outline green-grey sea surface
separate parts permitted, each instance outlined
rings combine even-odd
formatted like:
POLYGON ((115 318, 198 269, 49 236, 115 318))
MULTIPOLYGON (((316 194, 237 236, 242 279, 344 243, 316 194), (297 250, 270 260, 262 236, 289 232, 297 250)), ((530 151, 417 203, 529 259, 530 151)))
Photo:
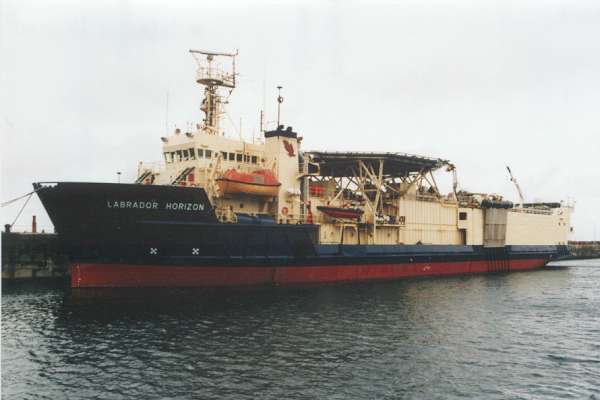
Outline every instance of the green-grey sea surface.
POLYGON ((531 272, 296 287, 264 287, 239 290, 73 290, 61 283, 2 284, 2 398, 11 399, 468 399, 600 399, 600 260, 563 262, 569 268, 554 267, 531 272))

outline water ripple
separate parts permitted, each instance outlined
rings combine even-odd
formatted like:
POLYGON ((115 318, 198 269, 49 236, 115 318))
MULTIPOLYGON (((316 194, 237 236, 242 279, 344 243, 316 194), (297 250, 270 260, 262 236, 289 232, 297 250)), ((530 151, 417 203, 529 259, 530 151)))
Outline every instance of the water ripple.
POLYGON ((589 266, 503 275, 414 280, 394 282, 217 291, 185 290, 110 290, 73 291, 58 285, 25 284, 4 286, 2 298, 2 388, 4 396, 11 399, 164 399, 214 398, 249 399, 314 398, 447 399, 480 398, 485 399, 600 398, 600 264, 589 266))

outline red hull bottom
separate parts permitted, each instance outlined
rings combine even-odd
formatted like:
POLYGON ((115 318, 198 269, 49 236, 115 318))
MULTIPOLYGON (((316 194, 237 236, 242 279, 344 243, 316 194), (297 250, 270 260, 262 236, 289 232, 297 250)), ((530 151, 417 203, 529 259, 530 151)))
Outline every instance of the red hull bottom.
MULTIPOLYGON (((467 261, 465 262, 454 262, 391 264, 335 265, 313 266, 249 267, 209 267, 118 264, 74 264, 71 268, 71 287, 212 287, 275 284, 300 284, 343 281, 386 280, 424 276, 437 276, 497 272, 488 261, 467 261)), ((504 271, 530 270, 544 266, 548 260, 543 259, 523 259, 506 261, 504 271)))

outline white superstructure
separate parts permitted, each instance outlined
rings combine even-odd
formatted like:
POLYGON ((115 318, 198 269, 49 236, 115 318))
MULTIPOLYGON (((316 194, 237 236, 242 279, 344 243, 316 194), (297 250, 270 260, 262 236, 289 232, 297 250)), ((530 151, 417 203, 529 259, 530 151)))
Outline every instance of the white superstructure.
POLYGON ((521 188, 517 185, 520 197, 518 207, 496 195, 457 191, 456 167, 447 161, 397 153, 358 153, 304 152, 300 150, 301 138, 289 127, 278 126, 275 130, 264 132, 264 140, 253 142, 225 137, 220 125, 227 97, 236 86, 235 54, 191 50, 199 64, 196 81, 204 87, 204 99, 200 108, 205 113, 205 119, 190 131, 177 130, 162 139, 164 166, 139 163, 137 183, 201 187, 205 189, 221 221, 234 223, 243 218, 255 218, 276 223, 312 223, 320 225, 320 243, 484 245, 488 246, 566 244, 571 230, 570 223, 571 205, 562 203, 524 204, 521 188), (444 169, 454 175, 454 192, 446 195, 440 193, 433 172, 444 169), (218 57, 231 61, 231 66, 227 71, 216 65, 218 57))

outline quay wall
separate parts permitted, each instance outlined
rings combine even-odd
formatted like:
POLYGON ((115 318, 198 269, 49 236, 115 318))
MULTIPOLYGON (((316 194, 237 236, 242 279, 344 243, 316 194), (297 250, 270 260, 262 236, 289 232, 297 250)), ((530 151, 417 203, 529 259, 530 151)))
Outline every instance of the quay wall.
POLYGON ((588 258, 600 258, 600 241, 569 241, 569 248, 572 258, 581 258, 579 259, 588 258))
POLYGON ((2 280, 14 280, 32 278, 59 278, 68 276, 69 272, 68 264, 66 258, 60 254, 58 243, 58 237, 56 234, 44 233, 24 233, 2 232, 1 241, 2 280))

